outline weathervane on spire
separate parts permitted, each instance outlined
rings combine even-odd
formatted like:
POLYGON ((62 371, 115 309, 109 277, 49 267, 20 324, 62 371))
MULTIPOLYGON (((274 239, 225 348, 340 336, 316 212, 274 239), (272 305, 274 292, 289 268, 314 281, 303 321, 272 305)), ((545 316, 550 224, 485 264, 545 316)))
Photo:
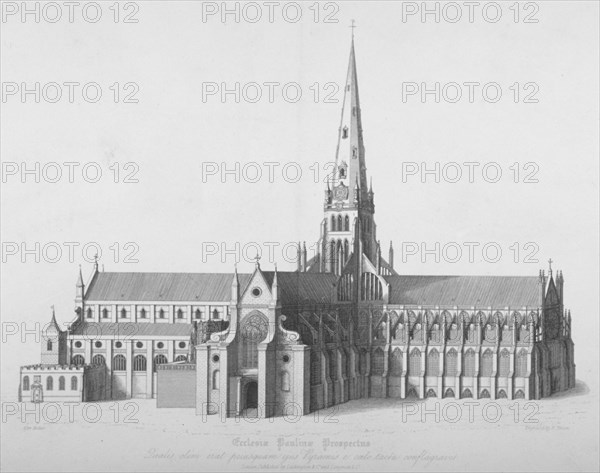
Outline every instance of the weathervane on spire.
POLYGON ((352 39, 354 39, 354 29, 358 27, 355 25, 355 21, 353 18, 351 21, 351 26, 349 26, 352 30, 352 39))

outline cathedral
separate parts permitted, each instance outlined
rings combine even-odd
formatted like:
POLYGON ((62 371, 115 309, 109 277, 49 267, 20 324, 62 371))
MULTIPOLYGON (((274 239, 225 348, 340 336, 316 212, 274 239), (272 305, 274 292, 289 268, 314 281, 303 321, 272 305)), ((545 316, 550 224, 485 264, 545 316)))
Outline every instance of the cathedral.
POLYGON ((341 121, 338 131, 334 173, 325 190, 317 256, 307 259, 306 244, 298 244, 296 272, 262 268, 257 257, 253 274, 231 273, 125 273, 100 271, 96 261, 89 281, 85 282, 80 270, 76 288, 76 319, 63 331, 53 315, 42 340, 40 364, 20 367, 19 399, 23 401, 93 401, 106 399, 155 398, 158 407, 189 407, 199 415, 239 416, 249 413, 263 417, 304 414, 341 403, 370 397, 407 399, 442 398, 539 399, 575 386, 574 344, 571 338, 571 314, 564 308, 562 271, 541 271, 535 276, 429 276, 401 274, 395 271, 393 247, 385 260, 376 234, 374 192, 367 179, 354 43, 353 38, 345 84, 341 121))

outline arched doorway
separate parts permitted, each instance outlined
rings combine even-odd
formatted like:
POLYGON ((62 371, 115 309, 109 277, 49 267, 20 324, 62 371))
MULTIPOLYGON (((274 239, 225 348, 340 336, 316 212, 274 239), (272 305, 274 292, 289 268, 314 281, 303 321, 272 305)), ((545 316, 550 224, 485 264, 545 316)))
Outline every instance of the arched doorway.
POLYGON ((254 409, 258 408, 258 385, 256 381, 251 381, 246 385, 245 406, 246 409, 254 409))
POLYGON ((32 388, 31 400, 35 403, 43 402, 43 393, 42 386, 39 384, 35 384, 32 388))

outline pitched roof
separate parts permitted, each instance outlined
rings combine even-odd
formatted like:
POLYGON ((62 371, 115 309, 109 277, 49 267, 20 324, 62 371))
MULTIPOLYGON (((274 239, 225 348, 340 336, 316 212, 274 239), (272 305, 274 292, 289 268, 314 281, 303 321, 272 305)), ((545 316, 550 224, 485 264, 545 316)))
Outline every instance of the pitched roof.
MULTIPOLYGON (((282 305, 293 305, 329 303, 335 302, 333 287, 339 277, 331 273, 287 272, 278 272, 277 273, 278 288, 282 305)), ((263 271, 267 283, 272 286, 274 272, 263 271)))
POLYGON ((539 289, 537 277, 487 276, 389 276, 385 278, 390 284, 390 303, 406 305, 501 307, 509 306, 514 307, 539 306, 539 289))
MULTIPOLYGON (((86 292, 85 301, 179 301, 184 302, 203 301, 228 302, 231 297, 231 286, 233 279, 233 273, 152 273, 142 272, 138 273, 98 272, 86 292)), ((240 287, 245 286, 250 278, 250 274, 239 274, 240 287)))
POLYGON ((95 323, 83 322, 74 324, 71 329, 71 334, 76 335, 92 337, 102 336, 111 337, 122 339, 129 339, 141 337, 165 336, 182 337, 189 337, 193 330, 193 324, 175 323, 141 323, 125 322, 116 324, 114 323, 95 323), (119 331, 119 326, 123 327, 119 331))

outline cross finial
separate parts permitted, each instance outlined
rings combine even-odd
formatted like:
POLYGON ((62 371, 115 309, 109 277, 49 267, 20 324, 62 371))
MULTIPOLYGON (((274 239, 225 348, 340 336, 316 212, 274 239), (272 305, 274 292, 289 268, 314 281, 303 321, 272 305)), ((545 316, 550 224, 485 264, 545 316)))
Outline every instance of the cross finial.
POLYGON ((259 266, 259 262, 261 258, 261 256, 257 253, 254 259, 255 260, 255 264, 256 268, 257 268, 261 267, 259 266))
POLYGON ((549 271, 551 274, 552 270, 552 262, 553 262, 551 258, 548 260, 549 266, 549 271))
POLYGON ((355 21, 353 18, 351 21, 351 26, 349 26, 352 30, 352 38, 354 38, 354 29, 358 27, 355 25, 355 21))

